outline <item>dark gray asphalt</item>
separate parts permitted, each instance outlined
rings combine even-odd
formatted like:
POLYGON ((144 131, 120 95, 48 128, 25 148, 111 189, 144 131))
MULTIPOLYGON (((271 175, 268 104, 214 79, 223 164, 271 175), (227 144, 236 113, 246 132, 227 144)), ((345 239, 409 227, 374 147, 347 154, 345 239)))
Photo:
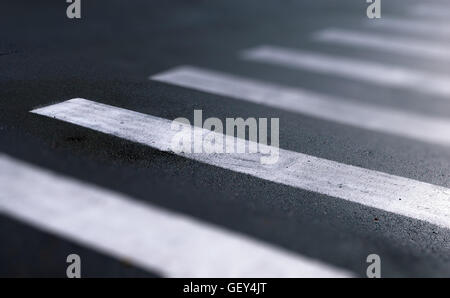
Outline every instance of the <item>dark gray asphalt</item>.
MULTIPOLYGON (((263 44, 273 44, 307 49, 450 74, 450 63, 341 47, 320 45, 309 40, 309 33, 328 27, 359 28, 365 17, 365 1, 335 1, 331 0, 291 1, 232 0, 220 1, 117 1, 83 1, 83 20, 68 20, 65 15, 65 1, 29 1, 16 0, 0 2, 0 151, 39 166, 133 196, 141 200, 201 219, 352 271, 364 277, 366 268, 365 257, 375 252, 382 257, 382 272, 384 277, 417 276, 450 276, 450 231, 433 225, 310 192, 284 186, 202 164, 120 139, 28 113, 32 108, 77 97, 85 98, 169 119, 180 117, 193 118, 193 109, 202 109, 205 117, 276 117, 280 118, 280 144, 282 148, 435 184, 450 187, 450 149, 446 147, 337 124, 262 106, 150 81, 148 76, 178 65, 194 65, 293 86, 299 86, 324 93, 430 115, 450 117, 450 100, 398 89, 388 89, 336 77, 291 70, 238 60, 240 50, 263 44)), ((68 251, 82 255, 86 276, 150 276, 154 274, 45 233, 0 215, 0 276, 65 276, 65 257, 68 251)), ((385 9, 401 15, 405 1, 396 1, 385 9)))

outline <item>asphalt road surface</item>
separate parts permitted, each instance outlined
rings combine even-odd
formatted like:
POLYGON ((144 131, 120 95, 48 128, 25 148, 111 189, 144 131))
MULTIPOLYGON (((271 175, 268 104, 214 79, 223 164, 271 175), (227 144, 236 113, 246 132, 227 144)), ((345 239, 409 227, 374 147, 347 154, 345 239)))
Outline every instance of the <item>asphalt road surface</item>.
POLYGON ((450 14, 450 5, 444 1, 382 1, 382 19, 367 19, 365 1, 300 0, 152 1, 82 1, 82 19, 67 19, 65 0, 38 1, 6 0, 0 6, 0 277, 66 277, 67 255, 76 254, 81 258, 82 277, 243 277, 366 276, 368 255, 375 254, 381 258, 381 277, 450 277, 450 14), (167 146, 173 133, 169 122, 182 116, 194 123, 194 110, 202 110, 203 118, 215 117, 225 122, 227 118, 279 118, 279 162, 263 166, 254 155, 176 153, 167 146))

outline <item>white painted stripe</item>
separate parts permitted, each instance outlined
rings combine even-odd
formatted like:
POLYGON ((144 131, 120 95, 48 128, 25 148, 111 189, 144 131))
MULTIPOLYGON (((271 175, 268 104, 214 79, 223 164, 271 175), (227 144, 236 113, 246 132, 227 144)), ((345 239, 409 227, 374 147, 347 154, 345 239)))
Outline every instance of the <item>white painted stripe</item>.
POLYGON ((44 230, 57 234, 111 255, 131 262, 142 267, 170 277, 341 277, 352 276, 347 272, 309 259, 215 226, 206 224, 186 216, 177 214, 136 201, 126 196, 55 174, 20 162, 0 153, 0 211, 44 230))
POLYGON ((402 55, 407 54, 421 57, 425 57, 439 59, 445 59, 450 60, 450 44, 444 45, 427 41, 419 41, 415 39, 406 38, 395 36, 391 36, 373 33, 331 28, 319 32, 314 35, 315 40, 323 42, 348 45, 397 53, 402 55))
POLYGON ((329 75, 335 75, 355 80, 367 82, 390 87, 398 87, 411 89, 435 95, 444 96, 450 100, 450 76, 433 74, 395 66, 377 63, 367 62, 366 61, 321 54, 299 50, 295 50, 272 46, 263 46, 245 51, 242 56, 244 59, 259 62, 272 64, 295 69, 301 69, 329 75))
MULTIPOLYGON (((260 153, 254 154, 179 154, 185 157, 211 165, 254 176, 265 180, 319 193, 416 219, 429 222, 450 229, 450 189, 384 173, 348 165, 296 152, 285 150, 280 150, 278 163, 263 166, 260 162, 260 153)), ((171 121, 127 110, 82 99, 73 99, 58 104, 38 109, 31 112, 71 123, 149 146, 164 151, 170 151, 172 138, 180 132, 171 129, 171 121)), ((223 135, 203 130, 203 138, 208 137, 212 134, 223 135)), ((236 142, 245 142, 239 138, 236 142)))
POLYGON ((447 25, 440 22, 432 21, 423 21, 414 19, 392 18, 387 17, 383 17, 383 18, 375 20, 377 21, 372 20, 365 22, 365 25, 375 28, 392 31, 393 30, 401 32, 416 34, 423 34, 431 36, 450 36, 450 26, 447 25))
POLYGON ((450 16, 450 6, 439 5, 435 4, 431 4, 427 3, 429 4, 421 4, 415 5, 409 8, 409 11, 412 15, 420 17, 443 18, 449 18, 450 16))
POLYGON ((290 88, 263 82, 193 67, 179 67, 150 77, 154 80, 234 98, 302 114, 357 127, 416 139, 422 141, 435 143, 443 145, 450 145, 450 121, 446 119, 430 117, 413 113, 404 112, 390 108, 388 109, 361 103, 357 101, 333 97, 315 93, 297 88, 290 88))

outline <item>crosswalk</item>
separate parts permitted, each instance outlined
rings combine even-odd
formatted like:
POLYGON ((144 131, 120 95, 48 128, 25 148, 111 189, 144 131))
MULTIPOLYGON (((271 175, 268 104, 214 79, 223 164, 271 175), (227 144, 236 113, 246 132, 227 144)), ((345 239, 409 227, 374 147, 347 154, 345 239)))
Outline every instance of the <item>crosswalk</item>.
POLYGON ((367 21, 365 24, 366 27, 376 29, 381 29, 385 31, 395 32, 400 35, 407 34, 424 37, 425 36, 438 36, 444 38, 450 36, 450 28, 448 25, 428 19, 413 19, 404 17, 402 18, 394 17, 390 16, 386 16, 376 22, 372 21, 367 21))
MULTIPOLYGON (((134 198, 30 165, 4 154, 0 154, 0 212, 39 228, 118 258, 125 258, 137 266, 171 277, 354 277, 356 273, 239 233, 181 214, 139 201, 134 198)), ((267 145, 265 152, 279 149, 279 160, 274 164, 261 164, 264 153, 227 153, 219 154, 175 152, 171 146, 176 133, 172 120, 109 104, 99 99, 74 98, 31 109, 30 113, 41 116, 48 121, 69 123, 75 126, 136 143, 210 166, 254 177, 263 181, 312 192, 360 206, 374 208, 421 223, 450 230, 450 189, 443 186, 331 160, 308 154, 267 145)), ((426 115, 406 109, 386 107, 376 103, 363 103, 357 98, 347 98, 309 90, 303 86, 292 87, 215 69, 188 65, 182 65, 148 76, 150 81, 215 95, 214 100, 228 98, 294 114, 310 116, 321 121, 341 124, 360 129, 446 148, 450 146, 450 121, 447 117, 426 115)), ((339 56, 298 48, 288 48, 281 45, 267 44, 236 53, 236 63, 263 63, 273 67, 328 76, 409 92, 419 92, 442 101, 450 100, 450 75, 403 66, 339 56)), ((309 37, 312 42, 331 45, 337 44, 352 48, 363 48, 395 55, 405 54, 421 59, 450 60, 450 47, 444 43, 425 41, 420 34, 431 33, 436 36, 450 35, 450 28, 429 20, 413 20, 390 17, 369 23, 358 30, 334 27, 311 33, 309 37), (403 36, 398 32, 410 32, 409 36, 403 36), (394 30, 386 34, 385 29, 394 30)), ((224 143, 241 144, 248 149, 255 144, 250 141, 196 127, 190 126, 189 137, 192 131, 200 132, 202 140, 213 135, 224 143)), ((408 13, 418 17, 445 15, 439 7, 415 6, 408 13)))
POLYGON ((333 75, 353 80, 366 82, 385 87, 395 87, 424 92, 433 95, 441 96, 448 99, 450 94, 449 75, 429 73, 401 67, 354 59, 315 53, 301 50, 283 48, 278 46, 261 46, 253 49, 247 50, 243 53, 243 58, 247 60, 271 64, 284 67, 315 72, 320 74, 333 75))
POLYGON ((203 223, 191 218, 138 202, 132 198, 71 179, 23 163, 4 155, 0 155, 0 186, 3 191, 0 195, 0 211, 43 229, 92 247, 119 258, 126 259, 142 267, 170 277, 271 277, 349 277, 353 274, 325 264, 305 258, 223 229, 203 223), (30 187, 24 188, 24 183, 30 187))
POLYGON ((421 5, 416 5, 412 6, 409 10, 411 14, 411 15, 419 17, 437 18, 448 18, 450 17, 450 13, 445 5, 433 4, 419 4, 421 5))
POLYGON ((318 94, 304 89, 284 87, 268 82, 263 82, 246 78, 193 67, 183 66, 152 76, 151 79, 162 82, 215 94, 234 98, 302 114, 308 115, 326 120, 381 132, 388 133, 443 145, 450 145, 450 121, 445 118, 429 117, 415 113, 383 108, 379 106, 359 103, 355 100, 342 99, 324 94, 318 94))
MULTIPOLYGON (((259 153, 212 154, 205 153, 197 154, 182 154, 187 157, 201 162, 257 177, 266 180, 331 196, 394 213, 404 215, 415 219, 429 222, 450 229, 450 207, 448 203, 450 199, 450 189, 395 176, 343 164, 287 150, 280 150, 280 160, 273 165, 267 166, 260 163, 259 153)), ((170 120, 150 116, 82 99, 73 99, 65 102, 31 111, 37 114, 64 121, 146 145, 162 151, 171 151, 171 142, 176 132, 172 130, 170 120)), ((211 132, 204 129, 202 139, 211 132)), ((243 139, 235 139, 233 143, 239 142, 243 139)))
POLYGON ((403 55, 410 55, 413 57, 418 57, 445 60, 443 61, 450 60, 450 53, 448 49, 449 44, 435 43, 428 41, 426 42, 408 38, 385 34, 380 34, 369 32, 331 28, 315 33, 315 40, 333 45, 334 44, 340 44, 350 46, 359 47, 363 49, 372 49, 382 51, 388 53, 393 53, 403 55))

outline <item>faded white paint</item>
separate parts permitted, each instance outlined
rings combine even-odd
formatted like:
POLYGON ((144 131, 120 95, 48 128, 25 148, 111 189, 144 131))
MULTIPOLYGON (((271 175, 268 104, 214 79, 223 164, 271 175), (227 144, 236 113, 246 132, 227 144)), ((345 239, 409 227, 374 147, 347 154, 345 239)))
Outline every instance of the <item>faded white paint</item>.
POLYGON ((442 74, 429 73, 403 67, 348 58, 323 54, 294 49, 290 49, 273 46, 262 46, 245 51, 242 55, 243 59, 286 67, 288 68, 305 70, 328 75, 333 75, 357 81, 362 81, 386 87, 393 87, 406 89, 423 92, 428 94, 442 96, 443 98, 450 99, 450 76, 442 74))
POLYGON ((185 66, 175 68, 150 77, 154 80, 171 84, 251 102, 302 114, 357 127, 419 140, 444 145, 450 145, 450 120, 443 118, 429 117, 415 113, 405 112, 391 108, 384 108, 374 105, 364 104, 355 100, 349 100, 316 93, 297 88, 289 88, 269 83, 198 68, 185 66))
POLYGON ((0 154, 0 212, 11 216, 39 228, 64 237, 167 277, 203 278, 222 277, 346 277, 353 276, 348 272, 296 254, 240 234, 147 204, 135 200, 122 194, 110 191, 41 169, 0 154))
MULTIPOLYGON (((450 189, 402 177, 340 163, 292 151, 280 149, 279 161, 272 165, 260 165, 259 160, 259 154, 182 154, 180 155, 200 162, 256 177, 262 179, 314 192, 341 199, 445 227, 450 229, 450 189)), ((164 151, 170 151, 170 145, 173 132, 170 127, 172 121, 82 99, 77 98, 32 111, 34 113, 57 119, 136 142, 164 151)))

